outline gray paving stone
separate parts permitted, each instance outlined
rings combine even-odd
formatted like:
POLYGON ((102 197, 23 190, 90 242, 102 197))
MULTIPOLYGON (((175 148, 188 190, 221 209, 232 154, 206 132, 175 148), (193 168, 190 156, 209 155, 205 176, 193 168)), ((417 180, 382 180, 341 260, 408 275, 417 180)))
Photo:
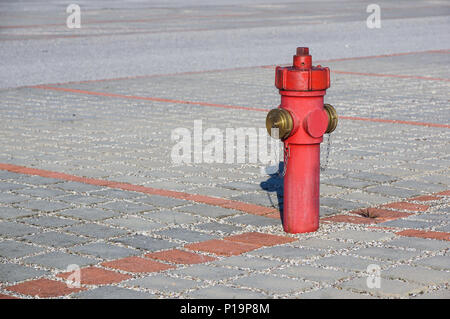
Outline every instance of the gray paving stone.
POLYGON ((372 231, 364 230, 359 231, 357 230, 341 230, 343 231, 338 231, 330 234, 325 237, 328 239, 341 239, 352 240, 357 242, 362 241, 366 242, 371 241, 383 241, 391 238, 396 235, 389 233, 384 233, 372 231))
POLYGON ((349 277, 349 274, 341 271, 326 269, 304 265, 299 266, 295 265, 283 269, 279 269, 271 272, 274 274, 285 275, 298 278, 320 282, 326 282, 330 283, 342 279, 349 277))
POLYGON ((169 238, 184 241, 191 243, 192 242, 196 242, 205 241, 218 238, 218 236, 215 236, 187 229, 181 228, 169 228, 171 229, 155 232, 153 234, 158 235, 169 238))
POLYGON ((142 235, 135 235, 133 236, 124 237, 113 240, 116 242, 124 244, 132 247, 149 251, 156 251, 164 249, 174 248, 175 247, 180 246, 180 244, 173 243, 166 240, 158 239, 142 235))
POLYGON ((154 207, 147 204, 143 204, 123 201, 114 201, 116 202, 104 203, 97 204, 96 207, 101 208, 103 208, 111 210, 122 213, 139 213, 146 212, 154 210, 154 207))
POLYGON ((56 202, 45 200, 37 200, 33 199, 27 201, 16 204, 19 207, 28 208, 26 209, 36 210, 40 212, 55 212, 60 210, 67 209, 72 207, 72 205, 66 203, 60 202, 56 202))
POLYGON ((241 275, 246 272, 242 270, 232 269, 221 267, 216 267, 208 265, 203 264, 199 264, 191 266, 181 269, 172 270, 170 274, 180 275, 184 277, 186 276, 195 279, 214 281, 219 281, 228 279, 237 276, 241 275))
POLYGON ((444 289, 446 288, 436 291, 429 292, 422 294, 421 294, 414 296, 414 298, 421 299, 450 299, 450 289, 444 289))
POLYGON ((78 244, 87 243, 88 239, 73 235, 51 231, 50 232, 40 233, 30 236, 23 237, 23 239, 33 243, 49 246, 56 247, 69 247, 78 244))
POLYGON ((174 278, 166 276, 162 274, 156 274, 138 279, 129 280, 122 283, 123 286, 141 288, 145 288, 157 293, 161 293, 162 292, 167 293, 176 292, 180 292, 185 290, 194 288, 200 285, 200 283, 194 280, 178 278, 174 278))
POLYGON ((197 229, 204 230, 212 232, 220 232, 228 234, 231 234, 238 231, 240 231, 243 229, 240 227, 221 223, 213 222, 209 222, 211 223, 207 223, 196 225, 195 228, 197 229))
POLYGON ((343 288, 348 288, 357 291, 362 292, 366 292, 383 297, 407 297, 413 294, 419 293, 427 289, 425 286, 412 283, 407 283, 403 281, 381 278, 380 288, 369 288, 367 284, 367 277, 360 278, 356 278, 338 285, 343 288))
POLYGON ((79 208, 61 211, 57 214, 64 216, 78 219, 83 220, 87 220, 94 221, 106 219, 108 218, 120 216, 120 213, 115 212, 113 211, 97 209, 95 208, 86 207, 84 208, 79 208))
POLYGON ((108 188, 103 190, 95 191, 90 192, 90 196, 91 195, 102 197, 107 197, 113 199, 133 199, 144 196, 142 195, 144 194, 136 192, 128 191, 127 191, 116 189, 108 188))
POLYGON ((51 186, 53 187, 64 190, 77 192, 80 193, 85 193, 98 190, 103 189, 103 187, 75 182, 71 181, 67 181, 51 186))
POLYGON ((448 283, 450 279, 450 274, 447 272, 434 270, 425 268, 420 266, 416 267, 407 265, 401 265, 391 269, 386 270, 382 272, 382 276, 389 278, 395 279, 399 278, 408 281, 426 285, 436 285, 448 283))
POLYGON ((84 266, 96 264, 98 262, 97 260, 72 254, 61 252, 55 252, 57 251, 43 254, 36 256, 30 257, 23 259, 23 262, 30 264, 35 264, 49 268, 54 268, 62 270, 66 270, 69 265, 74 264, 80 266, 84 266))
POLYGON ((428 239, 408 237, 399 237, 385 243, 388 245, 398 247, 413 248, 419 250, 433 251, 440 250, 448 248, 449 245, 447 241, 436 240, 432 239, 428 239))
POLYGON ((27 196, 13 194, 7 193, 2 193, 4 192, 0 193, 0 203, 4 204, 4 205, 8 204, 12 204, 25 202, 31 199, 31 197, 27 196))
POLYGON ((9 258, 18 258, 43 251, 43 249, 32 245, 21 242, 19 242, 11 240, 6 240, 1 242, 0 243, 0 257, 9 258))
POLYGON ((331 288, 326 288, 308 292, 302 294, 297 298, 302 299, 373 299, 375 298, 367 294, 356 293, 343 289, 333 288, 329 287, 331 288))
POLYGON ((308 283, 304 281, 289 278, 281 277, 277 277, 269 275, 256 274, 237 279, 233 283, 239 286, 243 287, 254 288, 259 289, 269 294, 285 294, 299 292, 314 285, 312 283, 308 283))
POLYGON ((378 185, 378 186, 367 187, 366 189, 368 192, 372 192, 382 194, 388 196, 394 196, 402 198, 409 198, 414 196, 421 195, 421 191, 405 189, 406 188, 395 187, 382 185, 378 185))
POLYGON ((164 225, 152 221, 137 217, 131 216, 126 216, 124 217, 116 218, 105 221, 105 223, 112 225, 129 229, 133 231, 139 231, 150 232, 160 228, 164 227, 164 225))
POLYGON ((21 281, 42 276, 49 274, 49 272, 28 267, 16 264, 10 263, 0 263, 0 282, 7 283, 12 283, 21 281))
POLYGON ((230 182, 222 184, 216 186, 221 187, 232 190, 247 191, 261 190, 261 187, 259 183, 238 182, 237 182, 230 182))
POLYGON ((435 230, 435 231, 444 232, 450 233, 450 224, 446 224, 448 225, 436 227, 435 230))
POLYGON ((115 286, 103 286, 78 293, 73 295, 72 297, 78 299, 154 299, 156 296, 153 294, 115 286))
POLYGON ((382 223, 379 224, 380 227, 394 227, 411 229, 429 229, 439 224, 435 222, 420 221, 403 219, 401 219, 403 218, 395 220, 389 221, 382 223))
POLYGON ((33 175, 32 176, 28 175, 20 175, 18 180, 20 183, 36 185, 36 186, 41 185, 47 185, 54 184, 62 182, 62 180, 57 179, 49 178, 33 175))
POLYGON ((7 191, 17 190, 22 189, 28 187, 27 185, 21 184, 13 183, 2 181, 0 181, 0 191, 4 192, 7 191))
POLYGON ((73 225, 79 223, 79 221, 75 221, 70 219, 66 219, 52 216, 37 216, 39 217, 35 217, 25 218, 20 221, 22 221, 28 224, 38 226, 54 228, 73 225))
POLYGON ((37 214, 37 212, 32 212, 34 211, 24 209, 9 207, 1 207, 0 205, 0 219, 13 219, 28 216, 32 216, 37 214))
POLYGON ((71 251, 75 252, 89 255, 104 259, 117 259, 130 256, 137 255, 140 253, 138 250, 116 246, 111 244, 105 243, 90 243, 84 245, 70 248, 71 251))
POLYGON ((36 187, 34 188, 29 188, 18 190, 17 189, 16 193, 42 198, 50 198, 50 199, 55 197, 64 195, 67 193, 65 192, 60 190, 48 188, 42 188, 36 187))
POLYGON ((22 177, 24 175, 12 172, 1 170, 0 173, 0 179, 7 180, 7 179, 11 179, 15 180, 22 177))
POLYGON ((408 260, 417 256, 421 253, 416 251, 416 252, 391 248, 377 247, 370 247, 368 248, 364 248, 352 251, 351 253, 360 256, 367 256, 377 258, 377 259, 397 261, 402 260, 408 260))
POLYGON ((347 175, 347 176, 358 179, 383 183, 390 182, 396 180, 397 178, 393 176, 380 174, 377 174, 369 172, 357 172, 355 173, 351 173, 347 175))
POLYGON ((194 216, 184 213, 177 211, 162 210, 164 211, 154 211, 146 213, 143 213, 143 217, 162 223, 179 225, 186 224, 191 224, 196 223, 207 220, 198 216, 194 216))
POLYGON ((90 237, 95 238, 99 238, 104 239, 117 236, 124 235, 128 233, 128 231, 111 227, 106 226, 92 223, 87 223, 83 224, 80 224, 69 227, 65 229, 65 231, 90 237))
POLYGON ((353 188, 360 189, 365 187, 370 186, 375 184, 376 183, 362 180, 355 180, 350 178, 336 177, 335 178, 327 179, 321 181, 322 183, 347 188, 353 188))
POLYGON ((259 249, 253 251, 248 254, 259 256, 268 256, 292 260, 302 260, 317 256, 324 254, 325 253, 315 249, 298 248, 290 246, 274 246, 276 247, 271 247, 259 249))
POLYGON ((0 222, 0 236, 11 237, 16 237, 31 234, 39 231, 38 227, 34 227, 14 222, 10 222, 2 221, 4 222, 0 222))
POLYGON ((430 267, 436 269, 449 270, 450 268, 450 256, 444 256, 446 255, 442 256, 437 256, 424 258, 414 262, 416 264, 430 267))
POLYGON ((229 222, 238 225, 250 225, 258 227, 275 226, 281 225, 280 224, 280 220, 272 218, 254 215, 246 214, 245 215, 237 216, 225 219, 229 222))
POLYGON ((365 207, 366 205, 364 204, 350 201, 337 198, 324 197, 320 197, 320 205, 326 206, 339 210, 352 210, 365 207))
POLYGON ((238 213, 239 212, 231 209, 229 209, 203 204, 194 204, 196 205, 182 207, 177 209, 178 210, 191 213, 197 215, 203 216, 205 217, 220 218, 233 215, 238 213))
POLYGON ((146 203, 156 207, 169 208, 173 208, 179 206, 185 205, 191 203, 189 201, 161 196, 155 195, 146 195, 146 196, 139 199, 139 202, 146 203))
POLYGON ((252 257, 240 255, 241 256, 233 256, 229 257, 216 261, 212 262, 212 264, 220 266, 226 266, 235 267, 241 269, 259 270, 263 270, 276 267, 283 265, 283 263, 275 260, 271 260, 257 257, 252 257))
POLYGON ((327 266, 345 270, 349 271, 347 270, 362 272, 366 272, 368 266, 372 264, 376 264, 382 267, 385 265, 389 265, 392 263, 388 261, 382 261, 384 262, 370 260, 357 257, 349 256, 339 255, 337 256, 331 256, 322 258, 316 261, 317 265, 327 266))
POLYGON ((295 241, 297 242, 293 242, 290 244, 296 247, 303 247, 319 249, 328 250, 335 250, 347 248, 354 246, 354 244, 347 242, 341 242, 333 240, 329 240, 320 238, 310 238, 310 239, 295 241))
POLYGON ((201 288, 192 292, 190 292, 186 295, 190 298, 203 299, 264 299, 268 297, 261 293, 256 292, 246 289, 242 289, 220 285, 216 285, 214 286, 205 288, 201 288))
POLYGON ((111 200, 107 198, 103 198, 90 195, 75 194, 71 194, 69 195, 61 196, 57 199, 60 201, 68 203, 77 204, 89 205, 103 203, 108 201, 111 200))

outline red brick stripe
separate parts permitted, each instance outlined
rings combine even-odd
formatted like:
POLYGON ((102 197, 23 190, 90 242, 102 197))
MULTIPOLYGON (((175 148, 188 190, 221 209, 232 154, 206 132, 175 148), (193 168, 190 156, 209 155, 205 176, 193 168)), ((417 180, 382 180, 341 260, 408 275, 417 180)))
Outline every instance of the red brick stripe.
MULTIPOLYGON (((151 97, 136 96, 119 94, 100 92, 66 88, 41 85, 36 86, 32 86, 32 88, 67 92, 81 94, 118 98, 141 100, 172 103, 180 104, 197 105, 201 106, 243 110, 264 112, 268 112, 268 109, 264 108, 259 108, 240 106, 228 105, 211 103, 190 101, 170 99, 151 97)), ((350 120, 374 122, 411 125, 444 128, 450 128, 450 125, 444 124, 409 121, 395 120, 385 119, 369 118, 345 116, 339 116, 339 119, 346 120, 350 120)))
POLYGON ((398 235, 410 237, 426 238, 431 239, 443 240, 450 241, 450 233, 443 232, 429 231, 410 229, 406 230, 405 230, 395 233, 398 235))
POLYGON ((273 213, 278 211, 276 209, 238 201, 200 195, 185 193, 183 192, 160 189, 125 183, 89 178, 50 171, 26 167, 10 164, 4 164, 0 163, 0 170, 4 170, 22 174, 33 175, 64 180, 69 181, 73 181, 81 183, 112 188, 138 192, 153 195, 158 195, 171 198, 182 199, 195 202, 236 210, 256 215, 264 215, 273 213))

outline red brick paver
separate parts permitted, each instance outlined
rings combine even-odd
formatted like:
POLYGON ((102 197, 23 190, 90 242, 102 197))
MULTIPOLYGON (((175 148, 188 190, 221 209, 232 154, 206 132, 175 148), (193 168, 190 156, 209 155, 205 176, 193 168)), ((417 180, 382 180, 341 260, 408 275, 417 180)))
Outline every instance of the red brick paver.
POLYGON ((129 257, 117 260, 102 263, 103 266, 107 267, 135 273, 143 273, 156 272, 173 268, 176 267, 154 261, 139 257, 134 257, 129 257))
POLYGON ((24 295, 35 296, 43 298, 55 297, 67 295, 72 293, 81 291, 86 289, 84 288, 69 288, 65 283, 58 281, 46 279, 40 278, 42 279, 38 279, 25 282, 12 286, 6 288, 7 290, 22 294, 24 295))
POLYGON ((214 239, 208 241, 186 245, 185 248, 192 250, 196 250, 201 251, 212 253, 218 255, 226 256, 239 255, 246 252, 254 250, 260 247, 259 245, 255 245, 229 241, 225 240, 218 240, 214 239))
POLYGON ((430 239, 445 240, 450 241, 450 233, 443 232, 429 231, 418 230, 412 229, 407 229, 409 230, 405 230, 395 233, 398 235, 410 237, 426 238, 430 239))
POLYGON ((209 256, 194 253, 176 249, 171 250, 161 251, 160 252, 152 253, 147 254, 146 257, 161 260, 178 264, 195 264, 207 262, 212 261, 217 259, 209 256))
POLYGON ((260 247, 265 246, 270 246, 287 243, 298 240, 295 238, 261 233, 255 232, 246 233, 227 237, 224 238, 224 240, 242 243, 255 245, 260 247))
POLYGON ((415 211, 422 212, 426 211, 429 207, 428 205, 418 204, 411 203, 407 202, 394 202, 396 203, 392 203, 381 206, 384 207, 391 208, 401 210, 415 211))
MULTIPOLYGON (((96 285, 117 283, 127 279, 131 278, 131 276, 108 270, 96 267, 88 267, 83 269, 82 267, 80 276, 81 284, 96 285)), ((58 277, 66 279, 74 272, 66 272, 57 275, 58 277)))

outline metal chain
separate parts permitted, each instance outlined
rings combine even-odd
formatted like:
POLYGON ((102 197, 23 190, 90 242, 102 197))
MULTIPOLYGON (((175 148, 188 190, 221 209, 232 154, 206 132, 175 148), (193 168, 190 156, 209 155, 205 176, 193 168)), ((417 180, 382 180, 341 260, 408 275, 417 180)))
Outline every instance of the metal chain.
POLYGON ((283 172, 280 174, 279 172, 279 176, 284 177, 286 173, 287 169, 287 167, 290 155, 290 149, 289 144, 285 147, 284 148, 284 159, 283 172))
POLYGON ((327 139, 327 150, 326 155, 325 164, 324 166, 320 165, 320 171, 324 171, 326 170, 328 165, 329 157, 331 146, 331 134, 328 134, 327 139))

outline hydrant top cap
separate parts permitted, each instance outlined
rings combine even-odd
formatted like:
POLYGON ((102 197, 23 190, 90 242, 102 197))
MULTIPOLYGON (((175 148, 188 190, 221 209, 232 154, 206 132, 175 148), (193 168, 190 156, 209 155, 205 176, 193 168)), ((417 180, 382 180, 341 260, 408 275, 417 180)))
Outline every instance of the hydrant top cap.
POLYGON ((288 91, 323 91, 330 87, 330 72, 328 67, 312 66, 312 57, 309 53, 309 47, 298 47, 296 51, 296 55, 293 56, 293 65, 288 67, 281 67, 277 66, 275 74, 275 85, 279 90, 288 91))

